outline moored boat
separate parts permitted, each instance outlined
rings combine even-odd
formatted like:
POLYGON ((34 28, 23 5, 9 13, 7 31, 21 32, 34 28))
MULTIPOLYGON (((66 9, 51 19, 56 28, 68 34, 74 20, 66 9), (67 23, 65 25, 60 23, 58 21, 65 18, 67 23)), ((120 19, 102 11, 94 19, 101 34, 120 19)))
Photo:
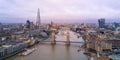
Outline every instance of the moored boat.
POLYGON ((18 54, 20 56, 25 56, 30 54, 36 50, 36 48, 31 48, 33 49, 25 49, 27 50, 23 52, 18 54))

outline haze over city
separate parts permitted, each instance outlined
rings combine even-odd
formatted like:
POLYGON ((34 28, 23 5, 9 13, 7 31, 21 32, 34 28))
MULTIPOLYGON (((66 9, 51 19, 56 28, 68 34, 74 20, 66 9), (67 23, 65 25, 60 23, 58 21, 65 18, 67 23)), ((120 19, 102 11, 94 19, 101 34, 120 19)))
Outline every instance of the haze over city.
POLYGON ((120 4, 119 0, 0 0, 0 60, 120 60, 120 4))
POLYGON ((79 23, 88 22, 86 23, 90 22, 90 23, 92 22, 97 23, 98 19, 101 18, 105 18, 106 20, 106 22, 110 22, 119 21, 120 23, 120 16, 119 18, 120 12, 120 7, 119 9, 120 4, 119 0, 0 0, 0 22, 7 23, 21 23, 25 22, 28 19, 32 21, 36 21, 37 11, 38 7, 40 9, 41 21, 43 22, 47 22, 49 23, 52 19, 52 21, 57 22, 79 23))

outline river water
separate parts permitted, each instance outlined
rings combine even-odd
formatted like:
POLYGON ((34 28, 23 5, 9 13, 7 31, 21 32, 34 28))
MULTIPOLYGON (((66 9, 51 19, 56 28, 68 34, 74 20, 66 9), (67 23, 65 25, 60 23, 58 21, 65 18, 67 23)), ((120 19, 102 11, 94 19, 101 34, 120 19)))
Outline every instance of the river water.
MULTIPOLYGON (((65 43, 57 43, 54 45, 49 44, 51 43, 40 43, 34 46, 38 49, 37 50, 30 54, 30 55, 22 57, 17 55, 14 56, 7 59, 5 60, 88 60, 88 56, 84 55, 83 52, 84 54, 84 49, 81 49, 82 50, 78 52, 78 50, 79 48, 80 50, 79 46, 84 44, 80 43, 71 43, 71 45, 65 45, 65 43)), ((76 34, 75 33, 70 31, 70 39, 73 41, 80 42, 78 41, 82 42, 80 41, 84 42, 83 41, 81 38, 77 38, 76 34)), ((60 41, 61 40, 65 41, 65 36, 63 35, 56 35, 58 36, 56 40, 60 41)))
POLYGON ((27 56, 21 57, 16 55, 10 58, 6 59, 7 60, 88 60, 86 55, 83 54, 83 51, 85 50, 83 50, 79 52, 77 51, 79 48, 79 46, 75 45, 70 45, 70 46, 58 44, 54 45, 48 44, 44 43, 46 44, 43 43, 41 44, 36 45, 37 49, 36 51, 31 54, 27 56))

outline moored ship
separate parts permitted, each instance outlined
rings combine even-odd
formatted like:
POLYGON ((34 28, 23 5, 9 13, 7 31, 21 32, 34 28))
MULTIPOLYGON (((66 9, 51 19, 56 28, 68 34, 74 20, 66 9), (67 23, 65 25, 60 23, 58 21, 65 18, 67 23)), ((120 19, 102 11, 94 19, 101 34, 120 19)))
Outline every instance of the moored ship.
POLYGON ((31 48, 33 49, 25 49, 27 50, 23 52, 18 54, 20 56, 25 56, 30 54, 36 50, 36 48, 31 48))

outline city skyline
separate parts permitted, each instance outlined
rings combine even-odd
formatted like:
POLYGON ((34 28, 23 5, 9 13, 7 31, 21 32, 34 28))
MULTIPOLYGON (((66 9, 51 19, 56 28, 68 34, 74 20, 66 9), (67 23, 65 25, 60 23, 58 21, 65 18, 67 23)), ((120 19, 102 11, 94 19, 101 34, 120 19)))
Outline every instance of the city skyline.
POLYGON ((58 22, 63 23, 61 22, 76 23, 81 23, 85 22, 84 23, 88 22, 93 23, 97 23, 99 18, 105 18, 106 20, 106 22, 116 22, 116 21, 120 22, 120 16, 119 18, 120 11, 120 7, 119 9, 120 2, 117 2, 120 0, 109 1, 111 0, 33 0, 35 1, 31 0, 10 0, 12 1, 6 0, 0 0, 0 5, 1 3, 0 7, 1 11, 0 9, 0 22, 9 23, 13 22, 15 23, 22 22, 22 23, 26 21, 28 19, 35 22, 36 20, 37 9, 40 8, 41 22, 47 22, 49 23, 51 21, 58 22))

